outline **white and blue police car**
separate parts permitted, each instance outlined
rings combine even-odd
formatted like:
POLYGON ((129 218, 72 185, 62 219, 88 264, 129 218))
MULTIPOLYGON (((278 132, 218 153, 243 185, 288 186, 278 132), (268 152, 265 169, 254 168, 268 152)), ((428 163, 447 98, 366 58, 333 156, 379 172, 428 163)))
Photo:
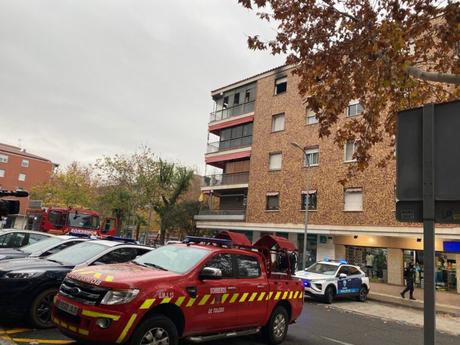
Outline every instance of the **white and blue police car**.
POLYGON ((365 274, 358 266, 350 265, 345 260, 335 261, 326 260, 317 262, 304 270, 296 272, 295 276, 303 281, 304 285, 305 295, 325 302, 331 304, 336 297, 353 297, 357 300, 363 302, 367 301, 367 296, 370 289, 369 279, 365 274))

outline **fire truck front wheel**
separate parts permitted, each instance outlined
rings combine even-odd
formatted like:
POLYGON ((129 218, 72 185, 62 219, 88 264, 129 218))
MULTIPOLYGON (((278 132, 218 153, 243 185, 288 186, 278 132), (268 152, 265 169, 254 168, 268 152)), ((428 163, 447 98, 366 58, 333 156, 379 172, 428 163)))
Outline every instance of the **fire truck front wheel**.
POLYGON ((170 319, 162 315, 154 315, 142 321, 138 328, 134 332, 128 345, 178 345, 178 332, 176 327, 170 319))
POLYGON ((277 345, 281 343, 285 340, 288 331, 289 317, 286 308, 282 306, 277 306, 274 310, 266 326, 262 329, 262 333, 268 345, 277 345))

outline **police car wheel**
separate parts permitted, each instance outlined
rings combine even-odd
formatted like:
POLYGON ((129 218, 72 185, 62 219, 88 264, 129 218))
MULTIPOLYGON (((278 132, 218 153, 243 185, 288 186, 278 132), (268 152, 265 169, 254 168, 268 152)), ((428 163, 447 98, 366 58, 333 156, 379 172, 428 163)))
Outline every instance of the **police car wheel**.
POLYGON ((273 312, 267 325, 262 329, 262 333, 268 345, 277 345, 283 342, 286 337, 288 329, 289 320, 287 310, 282 306, 277 306, 273 312))
POLYGON ((34 299, 31 306, 29 314, 29 318, 32 325, 36 328, 49 328, 53 327, 53 323, 51 319, 51 315, 53 304, 53 299, 57 292, 57 288, 51 288, 43 291, 38 294, 34 299))
POLYGON ((334 290, 332 286, 328 286, 325 291, 324 299, 323 299, 325 303, 330 304, 334 301, 335 295, 335 294, 334 290))
POLYGON ((177 329, 173 322, 168 318, 162 315, 155 315, 144 320, 134 332, 129 343, 131 345, 177 345, 179 336, 177 329))
POLYGON ((363 286, 360 288, 359 295, 356 297, 357 301, 364 302, 367 300, 368 292, 368 291, 367 287, 363 286))

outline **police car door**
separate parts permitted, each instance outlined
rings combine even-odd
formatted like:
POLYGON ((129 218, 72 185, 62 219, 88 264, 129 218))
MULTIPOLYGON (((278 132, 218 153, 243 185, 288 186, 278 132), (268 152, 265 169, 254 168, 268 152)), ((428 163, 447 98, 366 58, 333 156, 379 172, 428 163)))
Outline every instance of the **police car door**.
POLYGON ((357 295, 358 295, 362 284, 362 273, 356 268, 352 266, 349 266, 348 269, 349 273, 348 274, 348 278, 351 279, 350 292, 350 294, 357 295))
POLYGON ((235 323, 238 319, 238 304, 235 298, 238 294, 238 282, 235 276, 234 262, 235 260, 234 255, 229 253, 219 253, 209 259, 201 268, 208 267, 216 268, 222 270, 222 278, 214 280, 203 280, 198 282, 197 287, 197 297, 192 308, 193 310, 193 316, 190 321, 190 327, 193 333, 211 332, 218 330, 232 329, 235 323))
POLYGON ((341 296, 350 295, 354 294, 359 293, 359 289, 361 285, 361 276, 357 277, 353 272, 352 267, 343 265, 340 268, 337 274, 338 281, 337 282, 337 295, 341 296), (340 278, 341 274, 345 274, 347 276, 340 278))

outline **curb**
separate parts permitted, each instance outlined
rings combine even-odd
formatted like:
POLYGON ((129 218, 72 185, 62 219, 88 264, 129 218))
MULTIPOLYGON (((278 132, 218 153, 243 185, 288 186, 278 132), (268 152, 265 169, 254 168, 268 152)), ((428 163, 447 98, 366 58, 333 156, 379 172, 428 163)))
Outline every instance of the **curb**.
MULTIPOLYGON (((420 310, 424 310, 424 305, 423 301, 416 300, 416 301, 405 299, 391 295, 379 293, 374 293, 370 292, 368 296, 369 300, 370 300, 396 305, 407 307, 420 310)), ((460 316, 460 308, 453 306, 441 304, 436 304, 436 311, 439 312, 456 316, 460 316)))

